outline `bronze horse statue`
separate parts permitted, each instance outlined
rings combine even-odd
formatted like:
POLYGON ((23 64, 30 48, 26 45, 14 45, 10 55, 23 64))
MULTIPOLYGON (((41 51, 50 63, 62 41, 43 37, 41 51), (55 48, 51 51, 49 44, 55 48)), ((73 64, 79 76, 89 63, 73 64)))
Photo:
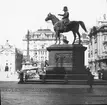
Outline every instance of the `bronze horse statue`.
POLYGON ((49 13, 46 18, 45 21, 51 20, 53 24, 55 33, 56 41, 55 45, 57 42, 57 38, 59 38, 59 45, 60 43, 60 33, 62 33, 72 31, 74 36, 74 40, 72 44, 74 44, 76 39, 76 33, 78 35, 79 39, 79 44, 81 44, 81 37, 79 31, 79 25, 81 25, 81 27, 85 30, 83 31, 87 32, 87 30, 85 26, 84 22, 80 21, 70 21, 68 25, 66 27, 66 31, 63 26, 63 29, 61 25, 63 25, 62 22, 63 21, 61 21, 54 15, 50 13, 49 13))

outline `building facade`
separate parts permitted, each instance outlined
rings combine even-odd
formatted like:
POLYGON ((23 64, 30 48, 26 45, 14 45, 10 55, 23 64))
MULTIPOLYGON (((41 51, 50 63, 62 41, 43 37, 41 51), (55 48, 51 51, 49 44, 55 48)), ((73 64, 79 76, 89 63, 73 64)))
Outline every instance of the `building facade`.
MULTIPOLYGON (((49 29, 39 29, 35 32, 29 32, 29 37, 30 35, 29 42, 29 52, 30 60, 32 60, 38 64, 39 66, 41 63, 42 62, 46 62, 44 61, 48 60, 48 52, 46 48, 55 43, 55 33, 53 32, 49 29)), ((23 54, 26 59, 27 57, 27 39, 26 34, 23 39, 23 54)), ((61 34, 61 44, 62 42, 62 41, 64 38, 63 34, 62 36, 61 34)))
POLYGON ((6 41, 5 45, 0 45, 0 72, 4 72, 9 71, 7 72, 15 73, 16 71, 21 69, 22 62, 23 56, 22 52, 16 48, 15 47, 15 46, 10 45, 8 41, 6 41), (8 67, 7 71, 6 68, 6 67, 8 67))
POLYGON ((89 43, 89 47, 88 45, 89 49, 88 58, 89 66, 92 72, 97 73, 98 73, 98 71, 103 69, 106 70, 107 70, 107 19, 105 14, 98 20, 97 21, 97 25, 92 27, 89 34, 90 39, 89 43))

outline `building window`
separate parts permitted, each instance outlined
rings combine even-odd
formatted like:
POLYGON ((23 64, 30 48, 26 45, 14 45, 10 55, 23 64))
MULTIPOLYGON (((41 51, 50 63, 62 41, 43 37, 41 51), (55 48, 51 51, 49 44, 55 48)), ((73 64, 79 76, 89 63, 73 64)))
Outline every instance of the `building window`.
POLYGON ((41 51, 42 56, 43 55, 43 51, 41 51))
POLYGON ((95 43, 97 43, 97 37, 96 36, 94 37, 95 43))
POLYGON ((90 41, 90 42, 92 46, 92 38, 90 41))
POLYGON ((44 49, 44 45, 41 45, 42 49, 44 49))
POLYGON ((8 54, 10 53, 5 53, 6 56, 10 55, 8 54))
POLYGON ((91 52, 91 56, 94 56, 92 54, 92 50, 91 52))
POLYGON ((47 35, 48 40, 49 39, 49 35, 47 35))
POLYGON ((45 51, 45 56, 47 53, 47 51, 45 51))
POLYGON ((104 36, 104 40, 105 42, 107 38, 105 34, 104 36))
POLYGON ((107 45, 105 44, 103 48, 104 48, 104 53, 107 53, 107 45))
POLYGON ((45 54, 44 53, 44 51, 41 51, 41 55, 45 54))
POLYGON ((35 55, 37 55, 37 52, 35 52, 35 55))
POLYGON ((97 49, 95 49, 95 55, 97 53, 97 49))
POLYGON ((88 46, 89 48, 90 50, 90 45, 88 46))
POLYGON ((90 53, 88 53, 88 57, 90 58, 90 53))

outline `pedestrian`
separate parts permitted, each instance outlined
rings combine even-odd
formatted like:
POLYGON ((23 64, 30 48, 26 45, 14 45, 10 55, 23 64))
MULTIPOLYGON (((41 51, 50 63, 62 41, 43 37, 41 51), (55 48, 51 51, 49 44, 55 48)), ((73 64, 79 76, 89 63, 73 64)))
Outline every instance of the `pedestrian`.
POLYGON ((41 62, 41 68, 42 72, 44 72, 44 68, 45 66, 44 62, 41 62))
POLYGON ((86 67, 87 72, 89 73, 90 72, 90 68, 88 67, 86 67))
POLYGON ((9 71, 8 63, 6 63, 5 70, 6 72, 9 71))
POLYGON ((20 79, 18 83, 23 83, 25 81, 23 79, 24 75, 23 71, 20 71, 19 75, 19 79, 20 79))
POLYGON ((9 69, 8 64, 7 62, 5 67, 6 77, 9 78, 8 73, 9 69))
POLYGON ((90 73, 92 72, 88 72, 88 81, 87 82, 90 87, 91 89, 94 81, 94 76, 90 73))

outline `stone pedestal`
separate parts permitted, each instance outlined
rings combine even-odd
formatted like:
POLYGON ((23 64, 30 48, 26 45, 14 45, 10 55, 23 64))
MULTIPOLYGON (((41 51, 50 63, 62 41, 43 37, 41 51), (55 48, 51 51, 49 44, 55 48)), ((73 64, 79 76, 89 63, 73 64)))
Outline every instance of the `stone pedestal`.
POLYGON ((56 78, 63 79, 65 75, 66 73, 68 77, 68 79, 82 79, 82 78, 84 79, 86 75, 86 71, 84 67, 84 52, 86 49, 87 48, 81 45, 75 44, 74 45, 68 44, 63 44, 61 45, 53 45, 47 48, 47 49, 49 52, 49 65, 46 69, 46 78, 49 78, 54 79, 56 78))

